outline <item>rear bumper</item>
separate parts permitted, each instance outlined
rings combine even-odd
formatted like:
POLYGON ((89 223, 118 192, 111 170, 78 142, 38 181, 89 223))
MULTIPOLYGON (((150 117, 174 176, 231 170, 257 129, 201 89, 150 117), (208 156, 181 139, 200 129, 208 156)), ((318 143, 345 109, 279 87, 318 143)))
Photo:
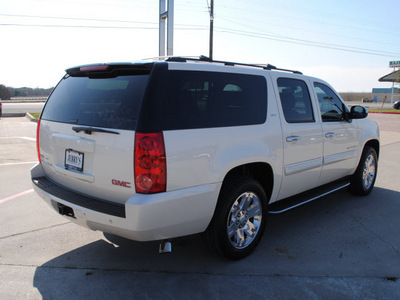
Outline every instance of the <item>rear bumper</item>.
POLYGON ((208 184, 184 189, 151 195, 135 194, 123 205, 110 202, 105 200, 93 198, 79 194, 57 184, 46 178, 42 167, 39 163, 31 171, 33 186, 35 190, 50 206, 59 211, 59 204, 73 209, 73 217, 65 216, 71 221, 85 227, 117 235, 137 241, 145 241, 166 239, 198 233, 206 229, 213 215, 221 186, 221 183, 208 184))

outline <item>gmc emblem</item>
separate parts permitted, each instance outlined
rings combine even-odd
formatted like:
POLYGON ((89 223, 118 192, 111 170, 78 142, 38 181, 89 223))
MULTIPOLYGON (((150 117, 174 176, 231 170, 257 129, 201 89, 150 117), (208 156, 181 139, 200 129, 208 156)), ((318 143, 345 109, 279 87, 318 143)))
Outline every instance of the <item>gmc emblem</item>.
POLYGON ((132 183, 123 181, 112 179, 112 184, 118 186, 124 187, 127 188, 131 188, 131 184, 132 183))

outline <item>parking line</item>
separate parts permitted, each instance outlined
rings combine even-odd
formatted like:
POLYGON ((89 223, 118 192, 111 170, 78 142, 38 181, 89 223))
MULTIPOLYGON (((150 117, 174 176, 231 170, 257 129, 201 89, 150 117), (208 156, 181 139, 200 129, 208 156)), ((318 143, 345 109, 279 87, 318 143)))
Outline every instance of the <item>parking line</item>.
POLYGON ((9 166, 16 165, 31 164, 35 164, 39 162, 37 161, 33 161, 31 162, 26 162, 10 163, 0 164, 0 166, 9 166))
POLYGON ((8 201, 13 200, 20 197, 34 192, 34 189, 30 189, 30 190, 25 191, 14 195, 0 200, 0 204, 4 203, 8 201))
POLYGON ((36 141, 36 138, 32 137, 26 137, 24 136, 20 137, 16 137, 11 136, 7 137, 0 137, 0 139, 22 139, 32 141, 36 141))
POLYGON ((18 137, 21 139, 32 141, 34 141, 35 143, 36 139, 37 138, 27 137, 18 137))

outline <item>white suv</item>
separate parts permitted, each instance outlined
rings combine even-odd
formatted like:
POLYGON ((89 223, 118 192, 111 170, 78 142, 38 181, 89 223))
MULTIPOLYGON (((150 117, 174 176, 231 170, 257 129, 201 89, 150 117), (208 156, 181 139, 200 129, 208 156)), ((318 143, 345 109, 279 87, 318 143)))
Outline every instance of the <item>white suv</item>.
POLYGON ((163 61, 87 65, 68 69, 46 103, 38 123, 37 144, 39 163, 31 171, 33 185, 38 194, 58 212, 79 225, 139 241, 162 240, 204 232, 212 248, 227 258, 238 259, 247 256, 255 249, 263 233, 268 213, 279 213, 347 186, 356 194, 366 195, 371 192, 376 178, 379 149, 379 130, 376 123, 366 118, 368 113, 364 107, 356 106, 349 109, 330 85, 319 79, 306 76, 297 71, 283 70, 270 65, 248 65, 229 62, 211 61, 203 57, 197 59, 173 57, 163 61))

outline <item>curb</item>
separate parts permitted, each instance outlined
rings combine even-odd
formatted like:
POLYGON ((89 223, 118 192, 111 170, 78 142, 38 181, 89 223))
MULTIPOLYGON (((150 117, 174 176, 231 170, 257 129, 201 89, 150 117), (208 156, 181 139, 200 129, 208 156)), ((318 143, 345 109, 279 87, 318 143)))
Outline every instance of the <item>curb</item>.
POLYGON ((368 113, 375 114, 385 114, 396 115, 400 115, 400 111, 399 113, 395 112, 384 112, 368 111, 368 113))
POLYGON ((2 100, 3 103, 45 103, 47 99, 47 98, 45 99, 29 99, 21 100, 23 99, 11 100, 2 100))
POLYGON ((25 113, 2 113, 1 118, 14 117, 23 117, 27 114, 25 113))
POLYGON ((33 117, 30 113, 26 113, 25 115, 27 119, 31 121, 32 122, 36 122, 37 124, 38 120, 37 119, 33 117))

